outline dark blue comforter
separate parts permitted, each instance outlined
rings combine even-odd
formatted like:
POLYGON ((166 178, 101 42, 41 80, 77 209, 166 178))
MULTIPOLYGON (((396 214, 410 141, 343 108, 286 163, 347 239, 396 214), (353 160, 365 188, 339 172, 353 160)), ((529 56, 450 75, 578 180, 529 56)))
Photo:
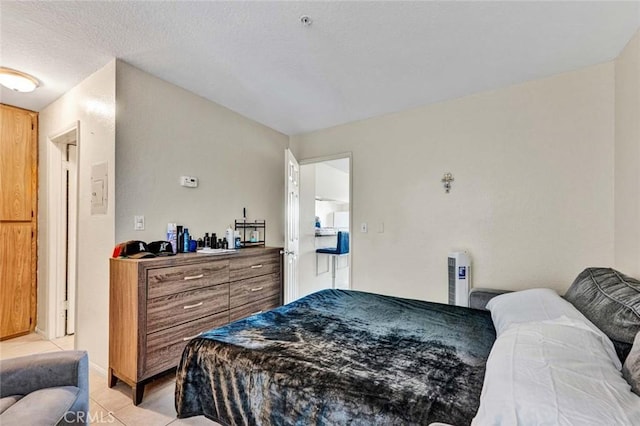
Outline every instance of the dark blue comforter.
POLYGON ((178 365, 175 402, 179 418, 201 415, 227 425, 390 425, 427 424, 437 421, 458 425, 469 424, 478 409, 486 361, 495 338, 495 332, 489 313, 465 308, 354 291, 324 290, 274 310, 210 330, 188 344, 178 365))

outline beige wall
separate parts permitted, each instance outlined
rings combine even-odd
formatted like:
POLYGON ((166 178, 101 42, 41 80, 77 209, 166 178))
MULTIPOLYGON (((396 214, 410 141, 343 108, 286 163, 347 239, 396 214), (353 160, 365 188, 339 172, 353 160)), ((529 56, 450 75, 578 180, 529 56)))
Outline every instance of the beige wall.
POLYGON ((353 177, 352 289, 446 302, 446 256, 451 249, 467 249, 473 257, 473 286, 515 289, 546 285, 564 291, 584 266, 613 265, 614 71, 612 62, 569 73, 455 100, 292 137, 291 144, 299 160, 349 151, 353 153, 352 169, 353 177), (445 194, 440 180, 445 172, 453 173, 455 180, 450 194, 445 194), (369 233, 359 233, 359 225, 363 222, 369 223, 369 233), (384 222, 384 233, 375 232, 379 222, 384 222))
POLYGON ((618 269, 630 275, 640 278, 640 30, 628 44, 615 62, 615 262, 618 269))
POLYGON ((108 361, 108 314, 109 284, 108 261, 114 245, 114 222, 115 98, 115 61, 112 61, 40 112, 39 145, 40 162, 39 167, 40 185, 39 190, 38 329, 51 337, 53 332, 52 316, 54 312, 49 307, 53 297, 54 283, 48 281, 49 266, 48 262, 50 229, 47 224, 47 200, 60 194, 48 194, 47 180, 53 147, 49 138, 79 120, 80 128, 78 155, 77 291, 76 330, 76 348, 89 350, 90 362, 99 367, 106 369, 108 361), (108 190, 108 210, 106 215, 90 215, 90 177, 92 164, 107 162, 109 171, 108 190))
POLYGON ((206 232, 216 232, 220 238, 229 224, 242 216, 242 208, 246 206, 249 219, 265 219, 267 223, 267 245, 283 245, 284 199, 284 149, 289 145, 287 136, 122 62, 117 62, 117 100, 116 197, 116 240, 140 239, 147 242, 166 238, 167 222, 175 222, 187 226, 194 237, 201 237, 206 232), (181 187, 178 180, 182 174, 199 177, 199 187, 194 189, 181 187), (145 215, 146 229, 142 231, 133 231, 134 215, 145 215))

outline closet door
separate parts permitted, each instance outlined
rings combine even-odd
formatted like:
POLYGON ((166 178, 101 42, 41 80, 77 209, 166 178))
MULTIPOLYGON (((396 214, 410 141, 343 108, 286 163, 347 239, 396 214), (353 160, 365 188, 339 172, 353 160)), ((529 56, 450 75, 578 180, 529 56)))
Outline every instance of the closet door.
POLYGON ((33 278, 32 273, 31 224, 27 222, 1 222, 0 227, 1 278, 2 282, 0 287, 1 323, 2 337, 9 337, 29 332, 33 323, 31 302, 33 278))
POLYGON ((35 328, 36 302, 36 242, 37 170, 37 113, 0 104, 0 340, 31 332, 35 328))

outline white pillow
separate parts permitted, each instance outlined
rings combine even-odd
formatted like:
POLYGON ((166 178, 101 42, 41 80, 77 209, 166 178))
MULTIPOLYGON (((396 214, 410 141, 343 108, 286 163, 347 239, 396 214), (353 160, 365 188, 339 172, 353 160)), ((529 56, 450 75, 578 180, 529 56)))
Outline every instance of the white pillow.
POLYGON ((501 334, 495 342, 488 359, 479 410, 472 425, 587 425, 640 424, 640 397, 631 392, 630 387, 611 358, 598 333, 580 321, 565 318, 557 320, 515 324, 501 334))
POLYGON ((503 294, 491 299, 486 306, 491 312, 493 322, 498 336, 499 336, 511 326, 515 324, 556 319, 565 316, 576 319, 587 319, 574 307, 568 302, 562 299, 554 290, 546 288, 531 289, 503 294))
POLYGON ((583 323, 598 335, 618 370, 623 367, 618 357, 613 344, 607 336, 570 303, 560 297, 554 290, 546 288, 538 288, 503 294, 491 299, 487 305, 487 309, 491 311, 492 320, 498 337, 514 325, 526 323, 553 320, 564 318, 583 323))

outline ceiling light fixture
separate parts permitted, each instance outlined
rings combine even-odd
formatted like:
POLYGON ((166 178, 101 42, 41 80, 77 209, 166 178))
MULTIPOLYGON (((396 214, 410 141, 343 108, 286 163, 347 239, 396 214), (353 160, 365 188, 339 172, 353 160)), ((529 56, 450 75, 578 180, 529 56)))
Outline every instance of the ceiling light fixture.
POLYGON ((0 67, 0 85, 18 92, 33 92, 39 85, 39 81, 35 78, 28 74, 15 70, 3 67, 0 67))

